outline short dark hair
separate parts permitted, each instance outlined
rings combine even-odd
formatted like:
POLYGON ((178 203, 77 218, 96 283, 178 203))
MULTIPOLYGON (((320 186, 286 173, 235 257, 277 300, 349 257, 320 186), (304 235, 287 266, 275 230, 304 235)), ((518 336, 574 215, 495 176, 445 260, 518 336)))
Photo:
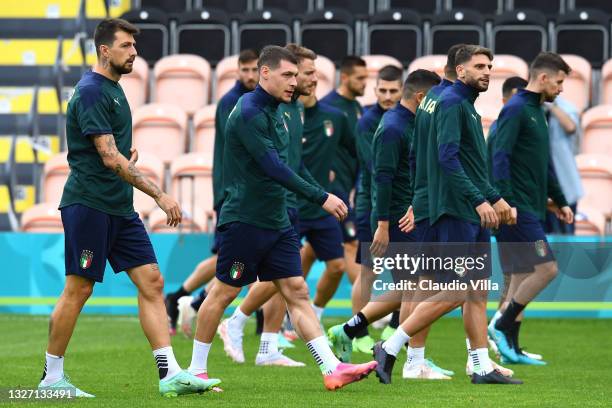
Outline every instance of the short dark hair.
POLYGON ((444 69, 444 73, 446 77, 451 79, 456 78, 457 74, 456 73, 456 65, 457 67, 456 58, 457 52, 462 48, 466 46, 466 44, 460 43, 461 44, 456 44, 450 47, 447 53, 447 61, 444 69))
POLYGON ((476 45, 468 44, 464 46, 459 48, 456 53, 455 58, 455 66, 461 65, 471 60, 473 56, 478 55, 485 55, 491 60, 493 60, 493 54, 491 50, 487 48, 476 45))
POLYGON ((378 80, 389 81, 400 81, 401 83, 402 77, 402 73, 403 73, 402 69, 394 65, 386 65, 379 70, 377 77, 378 80))
POLYGON ((550 52, 540 52, 532 62, 530 68, 530 78, 535 76, 543 70, 554 72, 555 74, 559 71, 563 71, 567 74, 571 73, 571 69, 567 63, 563 59, 560 55, 550 52))
POLYGON ((258 69, 261 69, 264 65, 269 67, 271 69, 277 69, 283 59, 297 66, 298 62, 295 56, 288 50, 282 47, 274 45, 268 45, 263 48, 259 56, 258 63, 258 69))
POLYGON ((404 99, 409 99, 416 93, 422 91, 426 92, 432 87, 440 83, 441 79, 435 72, 423 69, 417 69, 409 74, 405 81, 403 86, 402 97, 404 99))
POLYGON ((118 18, 109 18, 101 21, 96 27, 94 35, 94 42, 96 50, 96 54, 100 57, 100 46, 102 45, 111 46, 115 40, 115 33, 118 31, 123 31, 132 35, 136 35, 140 32, 139 28, 125 20, 118 18))
POLYGON ((305 59, 315 60, 317 57, 316 53, 310 49, 299 45, 294 43, 289 43, 284 47, 293 54, 299 63, 300 63, 305 59))
POLYGON ((239 64, 243 64, 258 60, 259 57, 258 52, 252 49, 243 49, 239 54, 238 58, 238 62, 239 64))
POLYGON ((353 73, 355 67, 358 66, 362 67, 366 67, 366 62, 358 56, 350 55, 343 58, 340 64, 340 73, 350 75, 353 73))
POLYGON ((504 98, 510 97, 514 89, 522 89, 526 87, 529 82, 524 79, 517 76, 512 76, 514 77, 507 78, 504 82, 502 86, 502 94, 504 98))

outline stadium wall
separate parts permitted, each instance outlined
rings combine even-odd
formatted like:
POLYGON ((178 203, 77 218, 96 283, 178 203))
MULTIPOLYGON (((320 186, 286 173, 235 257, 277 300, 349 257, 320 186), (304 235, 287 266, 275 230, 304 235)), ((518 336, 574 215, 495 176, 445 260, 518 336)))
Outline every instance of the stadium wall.
MULTIPOLYGON (((0 233, 0 313, 49 314, 64 285, 64 238, 62 234, 0 233)), ((572 259, 559 260, 561 272, 551 286, 526 310, 529 317, 612 318, 612 235, 604 238, 597 238, 597 246, 601 245, 601 250, 593 257, 586 256, 588 249, 579 254, 567 255, 572 259), (561 262, 577 273, 565 274, 561 262), (594 269, 591 262, 595 258, 598 272, 590 273, 594 269)), ((200 261, 209 256, 212 236, 207 234, 152 234, 151 238, 166 284, 166 290, 178 287, 200 261)), ((115 276, 108 264, 103 284, 96 284, 93 295, 84 308, 84 312, 99 314, 136 314, 136 290, 124 272, 115 276)), ((325 315, 350 316, 350 283, 344 278, 334 298, 326 310, 325 315)), ((312 293, 323 270, 323 264, 319 262, 313 268, 307 280, 312 293)), ((503 279, 495 251, 493 251, 494 268, 492 281, 502 286, 503 279)), ((575 247, 583 246, 584 237, 569 237, 556 240, 575 247)), ((489 313, 492 314, 497 306, 499 292, 493 290, 490 294, 489 313)))

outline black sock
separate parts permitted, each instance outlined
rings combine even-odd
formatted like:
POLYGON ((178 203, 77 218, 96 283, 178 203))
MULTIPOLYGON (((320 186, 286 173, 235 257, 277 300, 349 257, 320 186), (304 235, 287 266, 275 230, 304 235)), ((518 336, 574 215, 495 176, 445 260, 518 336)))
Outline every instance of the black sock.
POLYGON ((396 329, 399 327, 399 317, 400 313, 399 311, 395 311, 392 313, 392 317, 389 323, 389 327, 396 329))
POLYGON ((519 334, 521 325, 521 321, 515 321, 513 325, 512 324, 511 336, 511 340, 513 349, 517 352, 520 352, 521 350, 519 342, 519 334))
POLYGON ((364 326, 355 336, 355 338, 360 338, 365 337, 369 335, 369 331, 368 326, 364 326))
POLYGON ((191 292, 185 290, 183 286, 181 284, 181 287, 176 291, 169 294, 168 293, 168 297, 171 297, 177 300, 181 297, 185 296, 189 296, 191 292))
POLYGON ((367 330, 368 322, 366 317, 359 311, 358 314, 352 317, 348 322, 344 324, 343 328, 348 337, 352 339, 356 337, 364 328, 367 330))
POLYGON ((191 307, 197 312, 203 303, 206 298, 207 294, 206 289, 203 289, 198 296, 198 297, 193 300, 191 304, 191 307))
POLYGON ((260 336, 263 331, 264 321, 264 316, 263 309, 258 309, 256 312, 256 334, 260 336))
POLYGON ((513 325, 516 320, 517 316, 524 310, 526 305, 518 304, 513 298, 509 303, 508 307, 502 315, 495 324, 495 328, 504 332, 505 333, 510 333, 513 325))

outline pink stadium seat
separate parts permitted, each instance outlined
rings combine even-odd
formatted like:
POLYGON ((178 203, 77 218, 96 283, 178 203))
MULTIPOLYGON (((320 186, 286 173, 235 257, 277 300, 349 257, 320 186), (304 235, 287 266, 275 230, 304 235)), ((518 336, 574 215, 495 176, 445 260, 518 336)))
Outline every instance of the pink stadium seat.
MULTIPOLYGON (((163 187, 164 177, 164 165, 162 161, 153 154, 139 151, 139 157, 136 166, 144 175, 146 177, 158 186, 163 187)), ((154 200, 149 196, 136 188, 134 188, 134 210, 143 216, 148 216, 150 212, 154 210, 157 206, 154 200)))
POLYGON ((149 215, 149 228, 152 233, 175 233, 179 232, 184 233, 200 233, 207 232, 204 226, 193 220, 190 217, 183 215, 181 224, 177 227, 171 227, 167 225, 167 217, 165 212, 159 208, 158 208, 149 215))
POLYGON ((564 82, 562 96, 567 100, 573 103, 580 113, 589 106, 590 100, 590 95, 592 76, 592 69, 590 63, 581 56, 564 54, 562 57, 573 70, 564 82))
POLYGON ((378 72, 385 66, 390 65, 403 69, 403 67, 400 61, 393 57, 384 55, 366 55, 361 57, 366 61, 368 74, 364 96, 357 98, 360 103, 364 106, 376 103, 376 96, 374 90, 376 84, 378 72))
POLYGON ((581 154, 576 157, 576 161, 583 185, 585 195, 580 201, 578 206, 579 210, 583 205, 594 209, 607 216, 612 216, 612 163, 609 158, 609 155, 597 154, 581 154))
POLYGON ((447 59, 447 55, 437 54, 435 55, 431 55, 420 57, 416 59, 409 65, 408 69, 408 73, 409 73, 417 69, 424 69, 429 70, 435 72, 442 77, 444 76, 444 69, 447 59))
POLYGON ((60 211, 57 208, 59 203, 43 203, 31 207, 22 214, 21 223, 21 229, 23 232, 46 233, 63 233, 63 228, 60 211))
POLYGON ((601 104, 612 104, 612 58, 603 65, 601 75, 602 84, 601 97, 601 104))
POLYGON ((577 212, 575 219, 575 231, 576 235, 586 236, 587 235, 604 235, 605 233, 606 220, 604 215, 596 209, 586 206, 578 205, 577 212))
POLYGON ((477 110, 483 118, 483 126, 486 119, 496 119, 503 105, 502 96, 502 87, 503 83, 508 77, 519 76, 525 79, 528 79, 528 65, 519 57, 508 55, 495 55, 493 62, 493 66, 490 78, 489 87, 487 91, 480 94, 476 101, 475 106, 477 110))
POLYGON ((119 82, 125 93, 132 112, 146 103, 148 96, 149 72, 148 66, 145 60, 141 57, 137 56, 134 62, 132 72, 122 76, 119 82))
POLYGON ((204 107, 197 111, 194 117, 194 126, 195 132, 193 152, 212 153, 214 150, 215 120, 216 104, 212 104, 204 107))
POLYGON ((318 55, 315 61, 315 65, 317 70, 318 82, 316 93, 318 99, 322 98, 335 88, 336 82, 336 69, 334 64, 331 60, 326 57, 322 55, 318 55))
POLYGON ((185 111, 188 115, 192 115, 200 108, 208 103, 210 90, 211 76, 211 70, 210 65, 204 58, 195 55, 181 54, 164 57, 156 63, 154 68, 155 84, 155 101, 158 103, 164 103, 177 105, 185 111))
POLYGON ((207 153, 191 153, 176 158, 172 163, 170 168, 171 174, 172 192, 173 196, 177 198, 184 212, 201 225, 206 225, 208 230, 208 225, 212 219, 213 209, 212 168, 212 152, 207 153))
POLYGON ((587 110, 582 117, 583 138, 582 149, 582 153, 589 153, 612 154, 612 105, 599 105, 587 110))
POLYGON ((133 145, 141 152, 147 152, 153 154, 166 163, 170 163, 171 160, 185 152, 187 139, 187 116, 181 108, 171 104, 150 104, 143 106, 135 111, 133 118, 133 145))
POLYGON ((64 186, 70 172, 70 170, 67 159, 67 152, 62 152, 49 158, 45 164, 43 172, 42 182, 43 200, 48 203, 59 205, 63 191, 64 186))
POLYGON ((218 63, 215 70, 216 82, 214 97, 214 101, 217 101, 231 89, 238 78, 238 55, 233 55, 224 58, 218 63))

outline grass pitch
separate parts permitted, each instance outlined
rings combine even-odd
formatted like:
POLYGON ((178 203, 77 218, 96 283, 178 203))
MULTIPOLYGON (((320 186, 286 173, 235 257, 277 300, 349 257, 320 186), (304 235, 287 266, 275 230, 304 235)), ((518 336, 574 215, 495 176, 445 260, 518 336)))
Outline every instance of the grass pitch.
MULTIPOLYGON (((406 357, 400 353, 394 372, 394 384, 382 386, 373 374, 367 379, 335 392, 324 391, 320 374, 303 343, 296 340, 297 348, 287 351, 287 355, 308 365, 304 368, 257 367, 253 363, 260 339, 254 333, 254 325, 251 321, 246 329, 245 344, 246 364, 234 364, 225 356, 220 339, 215 339, 208 364, 210 376, 222 378, 225 392, 181 397, 172 400, 161 398, 157 390, 157 373, 152 355, 136 318, 87 315, 81 316, 66 357, 65 370, 77 386, 96 395, 96 399, 67 402, 9 402, 6 398, 8 388, 35 388, 43 370, 48 321, 46 316, 0 315, 0 346, 1 354, 0 386, 3 396, 0 405, 20 407, 38 407, 74 405, 96 407, 203 407, 386 407, 525 407, 612 406, 612 325, 608 320, 566 319, 530 319, 523 325, 521 342, 528 350, 543 354, 549 365, 544 367, 514 366, 515 376, 526 381, 523 386, 473 386, 465 375, 466 351, 461 319, 444 318, 435 324, 431 331, 426 355, 434 359, 439 366, 456 371, 452 381, 407 381, 401 379, 401 369, 406 357)), ((178 362, 184 367, 188 366, 191 354, 191 341, 179 335, 172 340, 178 362)), ((366 354, 355 354, 355 361, 368 361, 366 354)), ((342 319, 324 319, 326 328, 342 319)), ((372 334, 377 338, 380 332, 373 330, 372 334)))

